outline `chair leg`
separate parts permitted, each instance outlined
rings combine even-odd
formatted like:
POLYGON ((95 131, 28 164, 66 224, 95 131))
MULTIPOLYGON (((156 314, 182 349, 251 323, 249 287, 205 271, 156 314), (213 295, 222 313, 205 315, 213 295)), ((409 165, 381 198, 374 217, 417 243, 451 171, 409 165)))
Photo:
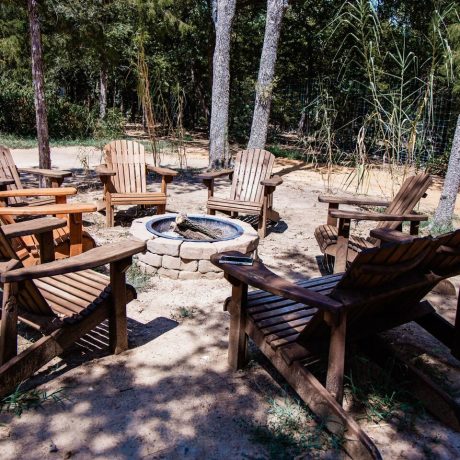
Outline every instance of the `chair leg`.
POLYGON ((326 388, 341 406, 343 401, 343 383, 344 373, 345 351, 346 329, 346 313, 341 313, 338 318, 328 318, 329 315, 325 315, 326 322, 331 326, 331 333, 327 374, 326 383, 326 388))
POLYGON ((259 216, 258 229, 258 233, 260 238, 265 238, 267 231, 267 226, 268 202, 268 198, 266 195, 264 198, 261 215, 259 216))
POLYGON ((109 342, 112 353, 117 354, 127 350, 128 346, 126 303, 127 305, 126 287, 126 271, 132 264, 132 257, 115 262, 110 265, 110 283, 112 291, 112 306, 109 318, 109 342))
POLYGON ((17 287, 17 283, 5 283, 3 289, 3 296, 2 311, 0 331, 0 365, 2 365, 17 355, 17 325, 18 315, 16 297, 17 287))
POLYGON ((345 271, 348 257, 348 244, 350 228, 350 219, 339 219, 338 231, 337 246, 335 258, 334 269, 334 273, 340 273, 345 271))
POLYGON ((280 220, 280 216, 278 212, 273 209, 273 205, 274 197, 273 191, 270 191, 267 195, 267 201, 268 199, 267 206, 267 219, 274 222, 279 222, 280 220))
POLYGON ((110 201, 106 201, 106 227, 113 227, 114 225, 114 208, 111 204, 110 201))
POLYGON ((245 366, 247 359, 247 336, 245 331, 246 319, 245 307, 247 300, 247 285, 235 280, 232 280, 232 296, 230 301, 228 304, 228 309, 230 313, 229 343, 228 354, 228 360, 229 364, 234 371, 242 368, 245 366))

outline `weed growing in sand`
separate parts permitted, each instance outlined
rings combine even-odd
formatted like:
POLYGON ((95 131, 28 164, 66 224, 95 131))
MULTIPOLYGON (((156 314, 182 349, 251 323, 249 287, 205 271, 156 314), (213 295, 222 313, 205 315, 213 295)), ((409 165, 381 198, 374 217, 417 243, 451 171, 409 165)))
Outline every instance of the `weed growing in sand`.
POLYGON ((342 443, 340 439, 327 433, 323 424, 317 422, 307 408, 300 402, 286 395, 284 399, 280 402, 272 399, 268 412, 268 422, 264 425, 256 425, 249 427, 254 441, 265 446, 270 458, 283 459, 290 459, 308 452, 313 458, 325 450, 339 450, 342 443))
POLYGON ((143 270, 140 266, 135 263, 133 263, 126 273, 126 278, 128 283, 132 286, 138 291, 142 292, 148 289, 151 283, 152 279, 152 275, 143 270))
POLYGON ((193 315, 193 311, 188 309, 185 307, 180 307, 179 309, 179 313, 180 317, 185 318, 192 317, 193 315))
POLYGON ((356 356, 351 364, 351 368, 345 378, 345 392, 346 398, 352 400, 354 408, 363 411, 365 415, 360 418, 364 418, 375 423, 379 423, 396 416, 404 423, 411 423, 421 410, 420 404, 415 401, 408 390, 405 390, 405 382, 397 385, 392 377, 393 372, 396 368, 394 360, 389 360, 383 368, 376 366, 365 357, 361 356, 356 356))
POLYGON ((79 147, 78 150, 77 157, 84 171, 84 175, 89 175, 90 171, 90 169, 89 154, 81 147, 79 147))
POLYGON ((12 413, 16 416, 20 417, 24 411, 39 408, 46 402, 62 403, 65 398, 64 389, 61 388, 51 393, 47 393, 46 391, 41 391, 34 389, 27 391, 22 391, 19 385, 13 393, 1 399, 0 404, 0 412, 5 412, 12 413))
POLYGON ((172 313, 171 318, 171 319, 176 320, 186 319, 193 318, 193 317, 195 313, 195 309, 191 309, 184 307, 180 307, 172 313))

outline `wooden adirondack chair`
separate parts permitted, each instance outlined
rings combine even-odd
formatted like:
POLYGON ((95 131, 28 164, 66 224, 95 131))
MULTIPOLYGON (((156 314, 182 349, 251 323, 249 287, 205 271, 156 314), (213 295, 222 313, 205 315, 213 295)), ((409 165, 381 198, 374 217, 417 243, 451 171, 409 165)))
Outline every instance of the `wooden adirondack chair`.
POLYGON ((144 146, 136 142, 124 140, 116 140, 104 146, 105 164, 96 167, 96 171, 104 185, 104 197, 101 203, 101 210, 104 206, 106 210, 106 224, 109 228, 114 225, 114 207, 120 205, 156 205, 158 215, 165 212, 167 197, 167 184, 172 181, 177 172, 167 168, 157 167, 146 163, 144 146), (154 172, 162 176, 161 192, 147 192, 146 170, 154 172))
MULTIPOLYGON (((97 206, 93 203, 64 203, 39 206, 13 207, 0 207, 0 221, 5 224, 14 224, 16 216, 58 216, 66 219, 67 223, 65 227, 55 229, 53 233, 53 244, 55 253, 58 258, 62 258, 77 255, 96 246, 94 239, 87 232, 83 230, 83 213, 96 212, 97 206)), ((36 237, 25 232, 21 237, 24 246, 35 255, 37 260, 42 249, 40 241, 36 237)), ((23 221, 26 228, 28 223, 32 221, 23 221)))
POLYGON ((54 243, 53 239, 49 240, 50 236, 53 236, 53 232, 66 226, 68 222, 64 219, 60 219, 55 217, 41 217, 34 220, 2 225, 2 229, 5 236, 10 242, 16 256, 24 266, 36 265, 38 263, 44 263, 55 260, 56 256, 54 249, 54 243), (26 244, 27 238, 32 234, 35 242, 37 241, 41 250, 32 249, 26 244))
MULTIPOLYGON (((112 352, 119 353, 127 349, 127 330, 126 303, 136 296, 133 288, 126 289, 125 273, 131 264, 133 255, 145 249, 145 243, 137 241, 126 241, 96 248, 78 256, 28 267, 24 267, 4 231, 3 226, 0 230, 0 255, 3 260, 0 264, 0 280, 3 284, 3 295, 0 334, 0 397, 10 392, 19 384, 56 356, 60 354, 84 335, 106 319, 109 318, 109 339, 112 352), (17 355, 17 320, 44 334, 42 338, 17 355), (91 269, 110 263, 110 277, 99 273, 91 269)), ((59 219, 45 218, 30 222, 30 231, 43 235, 48 233, 46 240, 52 238, 51 231, 64 223, 59 219)), ((8 228, 7 234, 14 236, 18 231, 10 228, 15 224, 8 228)), ((51 256, 54 251, 47 251, 51 256)))
POLYGON ((243 214, 259 216, 258 231, 261 238, 266 236, 266 230, 267 219, 274 221, 279 221, 279 214, 273 210, 273 194, 277 186, 283 184, 280 176, 272 176, 272 171, 275 159, 274 155, 267 151, 259 149, 250 149, 237 152, 234 169, 230 169, 202 174, 199 177, 208 188, 208 195, 207 208, 208 214, 214 215, 216 210, 229 214, 236 217, 239 213, 243 214), (228 175, 232 182, 230 195, 229 199, 214 197, 214 179, 228 175))
MULTIPOLYGON (((49 180, 52 188, 58 188, 66 177, 73 176, 70 171, 53 170, 49 169, 27 168, 18 169, 15 164, 10 151, 7 147, 0 145, 0 190, 8 190, 13 191, 25 189, 19 176, 21 172, 40 176, 49 180)), ((26 197, 19 195, 8 195, 8 199, 7 204, 11 206, 40 205, 54 203, 56 198, 58 202, 62 203, 57 197, 65 196, 61 190, 61 195, 52 196, 48 195, 40 195, 40 192, 36 195, 26 197)))
POLYGON ((361 198, 351 198, 322 195, 318 197, 318 201, 329 204, 328 211, 327 224, 316 227, 315 236, 322 253, 335 258, 334 273, 345 271, 346 262, 351 262, 362 249, 374 247, 379 243, 378 239, 372 238, 363 238, 350 234, 350 228, 351 220, 364 220, 378 222, 377 228, 400 229, 404 221, 410 221, 410 233, 414 235, 418 234, 420 222, 428 220, 426 216, 413 214, 413 210, 422 197, 426 196, 426 192, 432 182, 431 176, 422 173, 405 180, 397 194, 391 202, 384 200, 361 198), (384 213, 348 211, 338 210, 340 204, 363 206, 386 206, 387 208, 384 213))
MULTIPOLYGON (((448 278, 455 276, 460 273, 460 230, 456 230, 432 239, 437 248, 430 253, 423 262, 423 269, 425 272, 432 273, 438 277, 441 282, 449 283, 448 278)), ((437 314, 428 315, 422 318, 417 319, 416 321, 450 349, 452 354, 460 360, 460 296, 459 294, 456 316, 455 326, 453 326, 437 314)), ((370 235, 385 243, 405 243, 414 241, 417 237, 408 235, 396 230, 390 229, 382 228, 372 230, 370 235)), ((451 286, 450 292, 455 292, 455 288, 451 286)))
MULTIPOLYGON (((40 215, 44 216, 54 214, 58 211, 62 214, 67 214, 68 225, 62 228, 55 229, 54 234, 55 250, 57 255, 61 257, 67 257, 95 247, 95 241, 87 232, 82 231, 82 212, 91 212, 96 210, 96 206, 92 204, 67 204, 67 197, 77 194, 77 189, 73 187, 60 187, 64 179, 72 175, 71 171, 65 171, 29 168, 18 169, 15 164, 8 148, 0 145, 0 206, 10 207, 14 209, 0 208, 0 223, 5 224, 15 223, 17 215, 23 218, 40 215), (51 188, 24 188, 20 178, 20 172, 36 174, 45 177, 51 181, 51 188)), ((36 262, 39 256, 39 240, 33 235, 26 234, 21 237, 25 246, 35 254, 36 262)))
MULTIPOLYGON (((451 347, 459 343, 460 320, 455 328, 443 320, 423 298, 446 274, 439 275, 431 271, 434 267, 433 258, 443 243, 429 238, 420 238, 411 242, 364 250, 358 254, 345 273, 326 276, 294 284, 276 275, 256 260, 253 266, 242 266, 219 264, 220 253, 212 257, 212 262, 224 271, 226 277, 232 285, 232 296, 226 304, 230 313, 229 347, 228 356, 230 366, 235 370, 244 366, 246 359, 247 337, 251 338, 307 405, 322 419, 329 430, 344 440, 343 447, 352 458, 381 458, 377 448, 354 420, 342 409, 344 370, 347 344, 354 340, 362 340, 377 333, 414 320, 441 341, 451 347), (324 383, 321 376, 314 375, 313 369, 322 359, 327 365, 327 374, 324 383), (248 292, 248 285, 261 289, 248 292)), ((460 430, 460 406, 440 388, 425 376, 421 379, 419 370, 413 369, 424 388, 414 387, 414 393, 426 397, 425 403, 436 415, 460 430)), ((449 246, 460 261, 460 233, 456 233, 455 247, 449 246)), ((460 273, 460 263, 450 265, 449 276, 460 273)))

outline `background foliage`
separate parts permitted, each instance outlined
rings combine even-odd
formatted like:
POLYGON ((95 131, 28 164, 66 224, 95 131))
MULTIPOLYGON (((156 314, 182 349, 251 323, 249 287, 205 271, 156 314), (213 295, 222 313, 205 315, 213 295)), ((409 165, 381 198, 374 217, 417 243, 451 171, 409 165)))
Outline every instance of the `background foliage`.
MULTIPOLYGON (((284 142, 286 133, 294 132, 297 146, 319 160, 343 158, 357 163, 375 155, 393 160, 432 161, 447 152, 452 122, 459 110, 460 83, 457 77, 460 67, 460 28, 457 12, 448 0, 415 0, 300 0, 291 3, 284 21, 279 49, 270 134, 272 143, 284 142)), ((49 110, 50 135, 54 138, 77 138, 117 134, 123 122, 143 122, 143 112, 139 97, 139 52, 142 47, 149 73, 150 92, 156 118, 159 124, 167 118, 173 125, 180 122, 186 129, 208 130, 214 36, 209 0, 41 0, 40 10, 45 58, 46 93, 49 110), (105 121, 99 121, 99 76, 102 69, 108 72, 108 114, 105 121)), ((4 0, 0 3, 0 132, 34 136, 35 128, 27 19, 24 2, 4 0)), ((254 101, 254 91, 265 25, 265 1, 239 0, 233 32, 231 71, 230 137, 244 143, 249 133, 254 101)))

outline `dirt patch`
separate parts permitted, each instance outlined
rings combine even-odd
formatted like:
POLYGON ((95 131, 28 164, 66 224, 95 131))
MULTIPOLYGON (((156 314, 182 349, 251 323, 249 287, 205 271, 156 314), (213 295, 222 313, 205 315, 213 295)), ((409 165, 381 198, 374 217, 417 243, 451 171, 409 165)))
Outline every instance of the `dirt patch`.
MULTIPOLYGON (((0 415, 0 448, 4 459, 37 458, 96 458, 125 459, 138 458, 245 459, 292 458, 292 441, 311 457, 335 458, 339 456, 334 440, 322 438, 320 426, 285 388, 283 381, 257 351, 251 349, 251 363, 245 371, 236 373, 229 371, 226 361, 228 314, 222 311, 223 302, 231 292, 226 280, 176 281, 145 276, 135 270, 130 276, 139 288, 139 298, 128 305, 130 350, 116 357, 108 355, 106 344, 89 340, 42 370, 30 383, 41 383, 41 389, 50 393, 64 387, 66 398, 61 404, 45 403, 42 409, 25 412, 20 419, 7 414, 0 415)), ((283 217, 281 222, 269 228, 269 235, 260 244, 259 255, 270 269, 293 280, 321 275, 321 255, 312 233, 316 226, 325 222, 327 206, 317 201, 317 196, 328 188, 334 193, 342 188, 351 170, 336 167, 328 177, 328 172, 297 161, 278 160, 276 167, 284 181, 275 194, 275 207, 283 217)), ((359 421, 387 459, 460 458, 460 436, 414 406, 402 396, 403 404, 392 407, 388 417, 378 420, 363 413, 359 421)), ((193 174, 185 173, 177 177, 169 188, 168 211, 205 212, 206 190, 193 174)), ((75 156, 85 149, 67 148, 53 153, 53 166, 72 169, 76 174, 72 181, 81 191, 76 200, 91 201, 101 196, 101 188, 96 177, 85 175, 82 167, 75 163, 75 156)), ((85 215, 85 226, 100 244, 126 238, 131 220, 146 213, 130 207, 117 214, 116 228, 104 229, 104 216, 96 214, 85 215)), ((389 172, 374 170, 366 191, 373 196, 392 196, 389 172)), ((453 321, 456 298, 438 296, 432 300, 449 320, 453 321)), ((435 185, 421 205, 422 211, 433 212, 439 196, 439 184, 435 185)), ((197 169, 207 166, 202 146, 189 154, 189 167, 197 169)), ((34 166, 34 152, 13 151, 19 166, 34 166)), ((405 326, 398 335, 406 343, 419 344, 419 333, 405 326)), ((459 379, 458 361, 447 361, 449 379, 459 379)), ((215 193, 228 194, 228 181, 218 181, 215 193)), ((90 166, 99 161, 97 151, 87 155, 90 166)), ((429 367, 434 359, 443 360, 442 356, 423 357, 429 367)), ((163 163, 174 167, 175 159, 166 157, 163 163)), ((386 395, 379 395, 384 404, 386 395)), ((99 333, 104 334, 104 324, 99 333)))

